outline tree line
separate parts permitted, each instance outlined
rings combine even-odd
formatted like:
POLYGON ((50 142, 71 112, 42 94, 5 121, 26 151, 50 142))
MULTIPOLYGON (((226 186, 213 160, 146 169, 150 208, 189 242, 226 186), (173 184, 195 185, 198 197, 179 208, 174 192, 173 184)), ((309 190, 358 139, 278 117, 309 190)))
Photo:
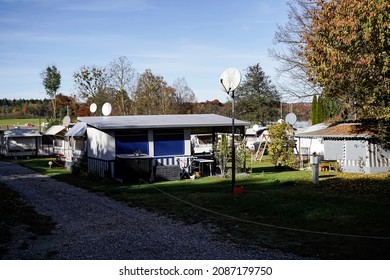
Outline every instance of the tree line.
MULTIPOLYGON (((231 116, 231 99, 223 103, 217 100, 202 102, 197 102, 195 94, 184 78, 178 78, 172 85, 168 84, 162 76, 154 74, 151 69, 146 69, 143 73, 138 74, 127 57, 119 57, 104 67, 94 65, 90 66, 83 66, 73 73, 74 82, 78 93, 67 107, 71 107, 73 113, 78 116, 101 115, 102 105, 107 102, 112 104, 112 115, 133 115, 214 113, 227 116, 231 116), (89 109, 92 103, 97 104, 97 111, 91 113, 89 109)), ((280 95, 271 81, 262 69, 259 63, 245 69, 244 77, 240 86, 236 91, 236 112, 235 117, 254 123, 263 124, 277 120, 280 113, 280 95)), ((41 74, 44 88, 51 101, 53 119, 57 119, 60 112, 59 106, 63 106, 64 102, 58 102, 58 92, 61 82, 61 75, 56 66, 52 65, 47 67, 41 74)))

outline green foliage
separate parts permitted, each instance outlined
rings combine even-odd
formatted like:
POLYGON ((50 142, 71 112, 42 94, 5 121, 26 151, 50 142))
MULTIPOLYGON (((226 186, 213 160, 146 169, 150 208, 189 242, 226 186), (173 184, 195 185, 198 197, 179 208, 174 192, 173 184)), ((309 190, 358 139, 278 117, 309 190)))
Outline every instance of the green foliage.
POLYGON ((48 67, 47 66, 46 70, 41 73, 41 76, 43 80, 43 85, 45 89, 48 96, 51 97, 52 101, 53 111, 53 116, 55 120, 57 118, 56 111, 56 95, 61 83, 61 75, 56 66, 53 65, 48 67))
POLYGON ((312 103, 311 120, 311 124, 314 125, 318 123, 318 109, 317 96, 315 95, 313 95, 312 103))
POLYGON ((285 166, 295 168, 295 163, 293 153, 294 145, 295 145, 293 137, 293 130, 291 126, 284 121, 270 126, 268 128, 270 134, 271 142, 269 143, 269 147, 268 151, 272 158, 272 162, 276 165, 285 166))
POLYGON ((245 172, 246 162, 246 156, 245 141, 241 140, 236 148, 235 154, 236 162, 236 172, 240 173, 241 172, 245 172))
POLYGON ((235 111, 237 118, 252 122, 257 124, 261 123, 265 124, 276 119, 279 115, 280 99, 280 95, 272 84, 268 76, 266 76, 259 63, 248 67, 243 81, 236 91, 236 106, 235 111))
POLYGON ((98 111, 95 113, 100 116, 102 106, 104 103, 109 101, 108 84, 108 77, 105 68, 98 67, 94 66, 83 66, 77 71, 73 74, 74 80, 79 92, 79 96, 82 100, 87 101, 93 102, 97 104, 98 111))
POLYGON ((313 97, 312 106, 311 119, 312 125, 326 121, 328 119, 338 116, 340 113, 341 105, 336 101, 326 96, 322 96, 322 95, 318 97, 315 94, 313 97))
POLYGON ((227 167, 227 163, 231 155, 231 153, 228 142, 226 134, 221 134, 221 139, 218 146, 218 150, 217 150, 215 155, 217 164, 221 171, 221 176, 224 177, 226 176, 227 167))

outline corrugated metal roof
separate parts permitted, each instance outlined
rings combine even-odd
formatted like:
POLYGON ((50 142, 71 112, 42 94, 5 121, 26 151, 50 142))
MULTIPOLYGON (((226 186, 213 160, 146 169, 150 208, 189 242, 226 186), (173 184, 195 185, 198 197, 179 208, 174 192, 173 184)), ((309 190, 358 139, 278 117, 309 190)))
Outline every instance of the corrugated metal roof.
MULTIPOLYGON (((211 127, 224 127, 231 126, 232 121, 231 118, 226 117, 214 114, 183 114, 179 115, 143 115, 121 116, 112 116, 90 117, 78 117, 79 120, 99 129, 105 130, 116 129, 137 129, 160 128, 188 128, 211 127)), ((240 120, 235 120, 235 126, 248 126, 250 123, 240 120)))

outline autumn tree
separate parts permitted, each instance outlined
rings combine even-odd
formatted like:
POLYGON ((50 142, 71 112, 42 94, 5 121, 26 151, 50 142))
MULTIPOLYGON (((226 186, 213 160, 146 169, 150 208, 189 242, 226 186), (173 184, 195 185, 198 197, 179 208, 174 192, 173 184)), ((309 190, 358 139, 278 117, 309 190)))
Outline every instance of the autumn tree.
POLYGON ((145 72, 140 75, 134 95, 134 108, 136 114, 144 114, 148 115, 159 114, 169 114, 174 112, 174 108, 175 88, 168 86, 166 82, 163 77, 154 75, 150 69, 146 69, 145 72))
POLYGON ((282 121, 268 127, 269 134, 271 139, 268 150, 274 164, 282 166, 295 167, 294 155, 293 154, 294 144, 295 146, 293 135, 293 128, 287 123, 282 121))
POLYGON ((318 8, 311 10, 312 17, 310 24, 301 37, 305 44, 299 56, 304 60, 308 75, 312 81, 323 89, 323 94, 334 99, 341 99, 350 118, 359 117, 379 117, 390 114, 390 2, 386 0, 331 0, 327 1, 317 1, 318 8))
POLYGON ((236 117, 254 123, 265 123, 276 120, 279 116, 280 96, 275 87, 271 82, 268 76, 266 76, 259 63, 248 67, 240 86, 237 88, 235 96, 236 104, 236 117))
POLYGON ((55 65, 51 65, 53 66, 48 66, 41 74, 41 76, 43 80, 43 85, 46 91, 46 94, 51 98, 53 110, 53 118, 55 119, 57 118, 56 109, 56 96, 61 84, 61 75, 59 71, 55 65))
POLYGON ((77 70, 73 75, 76 86, 78 88, 79 94, 80 99, 88 103, 96 103, 98 109, 96 114, 100 114, 102 106, 105 102, 111 102, 111 97, 108 88, 108 76, 105 68, 94 66, 84 66, 77 70))

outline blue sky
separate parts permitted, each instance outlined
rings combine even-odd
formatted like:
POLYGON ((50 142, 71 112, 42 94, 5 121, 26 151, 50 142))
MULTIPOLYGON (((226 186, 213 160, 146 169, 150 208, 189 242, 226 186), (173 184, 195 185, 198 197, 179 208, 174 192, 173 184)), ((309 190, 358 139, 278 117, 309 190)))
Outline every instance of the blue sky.
POLYGON ((60 92, 69 95, 76 94, 73 78, 73 73, 83 66, 95 65, 104 67, 121 56, 126 56, 139 74, 150 68, 155 75, 162 75, 169 85, 179 78, 185 78, 199 101, 218 99, 225 102, 227 96, 219 89, 219 77, 227 67, 236 67, 243 74, 246 67, 259 63, 267 75, 276 83, 275 62, 268 55, 268 49, 273 47, 273 37, 278 24, 283 26, 287 20, 287 0, 243 0, 239 1, 211 0, 181 1, 175 0, 0 0, 0 98, 36 98, 41 99, 46 97, 40 74, 47 66, 55 64, 60 71, 62 78, 60 92))

